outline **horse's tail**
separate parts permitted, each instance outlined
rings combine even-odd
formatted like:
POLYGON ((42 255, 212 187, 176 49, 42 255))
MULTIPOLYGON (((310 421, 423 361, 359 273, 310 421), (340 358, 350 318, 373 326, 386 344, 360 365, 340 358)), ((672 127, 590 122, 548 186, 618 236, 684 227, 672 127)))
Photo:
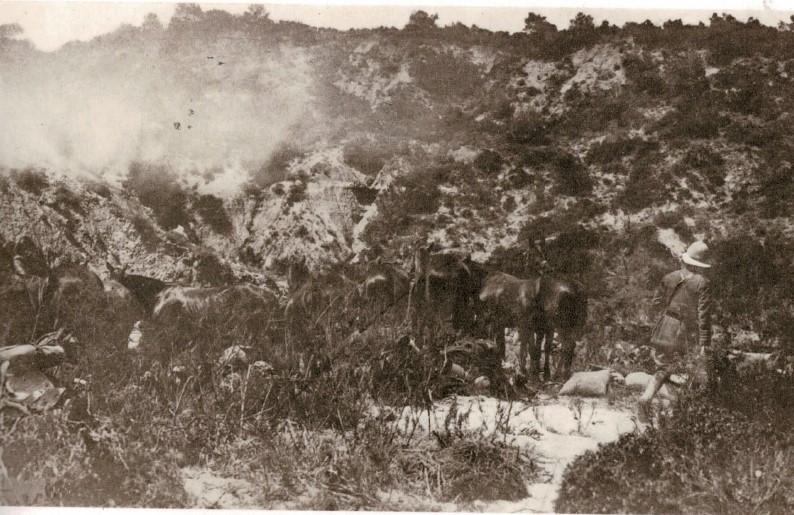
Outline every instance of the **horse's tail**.
POLYGON ((558 318, 561 329, 569 329, 582 328, 586 322, 587 314, 587 297, 582 291, 578 289, 564 292, 561 296, 558 307, 558 318))

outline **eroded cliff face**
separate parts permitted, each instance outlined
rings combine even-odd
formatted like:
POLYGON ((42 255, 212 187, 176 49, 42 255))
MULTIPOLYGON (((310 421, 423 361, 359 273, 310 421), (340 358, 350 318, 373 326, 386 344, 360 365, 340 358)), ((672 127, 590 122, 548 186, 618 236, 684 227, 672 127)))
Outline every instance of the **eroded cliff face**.
POLYGON ((367 186, 366 176, 343 163, 341 149, 333 148, 315 152, 290 164, 287 173, 287 178, 261 190, 255 199, 241 199, 232 203, 235 207, 230 210, 237 229, 235 233, 236 243, 242 251, 252 256, 266 269, 297 259, 303 259, 312 268, 351 257, 356 222, 361 219, 363 209, 354 192, 355 188, 367 186))
POLYGON ((30 170, 3 178, 0 190, 0 215, 3 220, 0 230, 0 235, 9 245, 26 235, 42 248, 48 249, 56 255, 79 261, 87 260, 92 269, 104 276, 106 259, 117 257, 119 261, 130 264, 130 269, 164 279, 170 279, 177 275, 178 256, 191 246, 189 242, 161 229, 153 222, 150 212, 134 198, 117 189, 100 182, 90 182, 56 174, 30 170))
POLYGON ((26 231, 67 254, 83 255, 98 269, 113 254, 137 271, 171 280, 179 276, 193 253, 213 252, 242 278, 282 272, 284 263, 302 257, 312 269, 358 257, 375 243, 399 258, 417 238, 467 250, 483 262, 500 249, 521 246, 528 226, 546 224, 550 237, 577 225, 614 234, 665 217, 678 219, 657 240, 669 248, 696 236, 727 234, 747 217, 763 211, 765 225, 785 228, 786 207, 777 198, 792 190, 787 144, 766 144, 763 134, 776 135, 789 117, 785 100, 794 97, 790 62, 767 57, 716 62, 710 51, 702 48, 660 50, 639 45, 633 37, 613 36, 549 56, 506 37, 465 28, 412 35, 388 29, 342 33, 275 24, 255 38, 234 27, 196 36, 169 28, 156 33, 131 28, 50 54, 7 45, 0 57, 13 73, 0 74, 0 86, 16 104, 0 103, 0 110, 44 123, 44 132, 22 123, 3 149, 2 230, 7 241, 26 231), (117 89, 71 125, 58 122, 86 101, 73 86, 63 92, 64 105, 52 107, 52 87, 42 69, 52 65, 78 82, 92 78, 117 89), (118 81, 129 71, 141 74, 136 87, 118 81), (105 123, 110 138, 90 128, 105 123), (39 94, 49 102, 30 109, 39 94), (108 74, 97 73, 99 64, 111 66, 108 74))

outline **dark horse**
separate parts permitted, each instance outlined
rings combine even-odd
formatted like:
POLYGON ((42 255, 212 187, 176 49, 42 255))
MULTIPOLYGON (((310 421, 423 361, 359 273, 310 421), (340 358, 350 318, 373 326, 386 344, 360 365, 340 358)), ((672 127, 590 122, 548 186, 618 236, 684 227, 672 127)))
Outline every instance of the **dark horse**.
POLYGON ((503 360, 505 356, 505 342, 504 329, 508 327, 518 328, 520 344, 519 363, 522 372, 526 369, 527 349, 531 357, 530 376, 535 377, 539 373, 541 346, 545 342, 545 353, 543 373, 546 381, 550 376, 550 360, 555 332, 559 333, 562 344, 562 376, 569 377, 577 338, 583 329, 587 313, 587 298, 581 287, 575 283, 544 276, 523 280, 502 272, 495 272, 487 276, 478 296, 483 305, 484 318, 492 333, 496 332, 498 350, 503 360))
POLYGON ((476 299, 486 274, 482 265, 473 261, 468 253, 444 252, 431 252, 429 244, 417 248, 414 255, 413 271, 408 292, 408 318, 417 341, 423 343, 427 322, 433 319, 450 323, 454 331, 466 333, 474 330, 476 315, 476 299))

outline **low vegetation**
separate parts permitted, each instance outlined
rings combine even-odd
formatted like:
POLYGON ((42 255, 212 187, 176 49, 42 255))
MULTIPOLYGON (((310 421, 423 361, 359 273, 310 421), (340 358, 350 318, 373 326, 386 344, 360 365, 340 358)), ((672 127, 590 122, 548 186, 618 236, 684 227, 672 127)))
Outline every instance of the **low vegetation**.
POLYGON ((3 492, 4 504, 88 506, 186 507, 191 505, 183 486, 182 469, 195 466, 256 483, 262 490, 255 503, 261 507, 291 506, 303 509, 405 509, 378 492, 403 492, 416 510, 438 501, 470 502, 479 499, 516 499, 526 496, 526 482, 535 473, 531 456, 491 436, 466 432, 457 418, 451 416, 434 439, 414 430, 399 429, 394 415, 374 415, 374 405, 429 407, 431 400, 461 388, 445 379, 444 357, 439 354, 416 355, 400 337, 401 318, 336 298, 328 310, 306 317, 319 322, 306 333, 285 335, 282 307, 274 301, 266 305, 219 307, 198 313, 164 312, 158 321, 144 321, 142 346, 136 351, 127 350, 127 333, 140 313, 125 309, 122 300, 108 305, 102 298, 85 298, 62 313, 62 324, 72 330, 80 343, 68 351, 69 360, 54 373, 58 383, 68 385, 67 403, 45 414, 17 419, 7 410, 0 418, 4 463, 11 478, 22 485, 45 485, 32 498, 3 492), (349 320, 366 321, 369 331, 349 341, 349 320), (224 361, 218 360, 232 344, 245 353, 224 361))
POLYGON ((790 427, 792 423, 791 411, 787 408, 794 398, 791 377, 772 373, 764 369, 749 372, 725 382, 717 390, 689 392, 677 401, 669 418, 661 417, 658 427, 641 434, 629 434, 614 443, 578 458, 567 470, 556 506, 557 510, 568 513, 786 513, 794 509, 794 482, 790 473, 794 460, 790 427))

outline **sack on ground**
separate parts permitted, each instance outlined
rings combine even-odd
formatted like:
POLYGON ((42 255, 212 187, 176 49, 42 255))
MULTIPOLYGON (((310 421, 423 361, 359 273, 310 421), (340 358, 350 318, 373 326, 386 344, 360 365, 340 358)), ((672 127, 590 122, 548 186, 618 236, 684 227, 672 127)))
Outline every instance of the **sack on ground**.
POLYGON ((629 374, 625 378, 625 384, 627 388, 638 390, 644 390, 653 377, 652 375, 644 372, 634 372, 629 374))
POLYGON ((574 373, 568 381, 563 386, 559 392, 559 395, 570 395, 592 397, 605 396, 607 393, 611 376, 611 370, 602 370, 590 372, 580 372, 574 373))
MULTIPOLYGON (((653 378, 653 375, 643 372, 634 372, 627 375, 625 379, 625 386, 633 390, 644 391, 653 378)), ((661 388, 657 394, 659 398, 671 400, 675 398, 675 395, 665 383, 661 388)), ((670 380, 673 385, 682 378, 679 376, 674 374, 670 380)))

